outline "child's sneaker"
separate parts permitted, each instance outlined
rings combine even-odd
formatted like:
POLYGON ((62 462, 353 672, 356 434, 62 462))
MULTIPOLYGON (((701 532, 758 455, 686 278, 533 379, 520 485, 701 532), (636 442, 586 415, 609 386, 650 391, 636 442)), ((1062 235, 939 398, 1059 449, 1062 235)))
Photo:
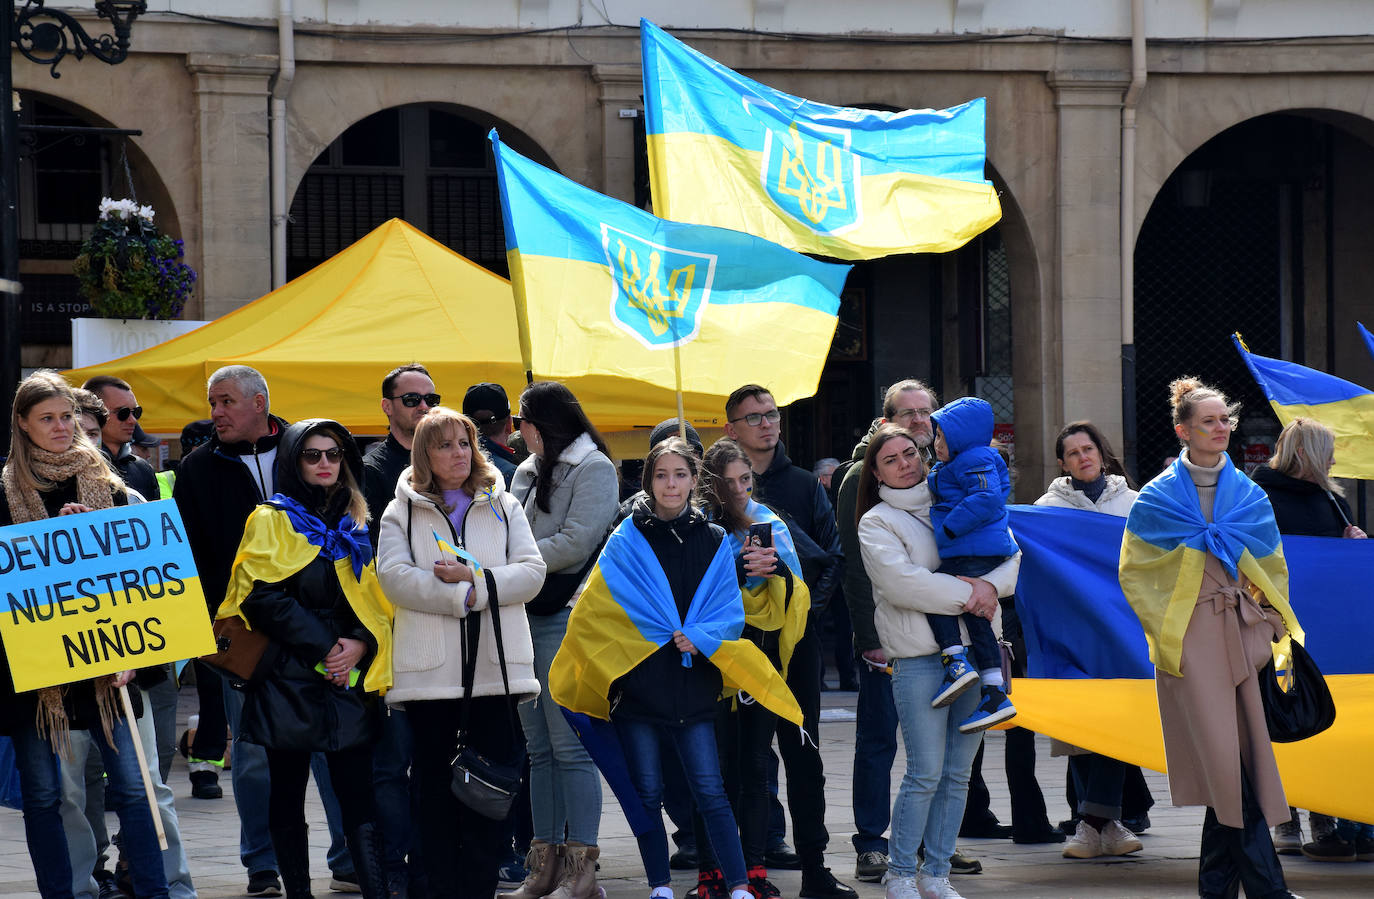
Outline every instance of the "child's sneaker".
POLYGON ((1018 713, 1001 687, 985 685, 981 689, 982 697, 974 713, 958 725, 958 730, 964 734, 975 733, 1012 718, 1018 713))
POLYGON ((944 676, 939 689, 931 701, 932 708, 942 708, 951 704, 966 690, 979 680, 979 675, 967 662, 963 653, 941 654, 941 660, 944 667, 944 676))

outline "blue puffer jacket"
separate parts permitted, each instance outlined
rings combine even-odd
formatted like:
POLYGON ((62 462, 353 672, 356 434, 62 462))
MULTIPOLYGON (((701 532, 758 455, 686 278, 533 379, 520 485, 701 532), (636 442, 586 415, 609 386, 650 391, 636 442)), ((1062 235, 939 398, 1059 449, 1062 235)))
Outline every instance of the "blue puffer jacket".
POLYGON ((934 413, 932 419, 943 435, 951 456, 950 461, 935 464, 928 479, 934 503, 930 512, 941 559, 957 556, 1005 557, 1013 555, 1019 550, 1008 529, 1008 517, 1005 508, 1010 489, 1008 470, 1000 454, 990 446, 995 418, 991 406, 982 399, 967 397, 956 400, 934 413))

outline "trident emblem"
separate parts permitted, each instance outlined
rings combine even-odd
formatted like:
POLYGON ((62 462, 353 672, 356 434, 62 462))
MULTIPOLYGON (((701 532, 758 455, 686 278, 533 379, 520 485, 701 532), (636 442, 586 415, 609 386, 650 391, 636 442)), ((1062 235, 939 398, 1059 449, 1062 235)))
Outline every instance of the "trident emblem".
POLYGON ((779 194, 795 197, 803 214, 813 223, 818 224, 823 221, 831 209, 848 210, 848 200, 842 170, 841 149, 829 140, 815 142, 814 172, 808 167, 805 157, 805 143, 793 123, 789 128, 790 146, 787 140, 781 140, 780 164, 776 189, 779 194))
POLYGON ((661 257, 659 250, 651 250, 646 272, 641 272, 638 254, 626 245, 623 239, 618 239, 617 263, 620 271, 620 280, 628 296, 629 305, 646 316, 650 330, 655 337, 661 337, 667 333, 673 320, 682 320, 694 278, 696 265, 688 264, 671 272, 665 293, 660 279, 661 257), (682 278, 682 287, 678 288, 678 278, 682 278))

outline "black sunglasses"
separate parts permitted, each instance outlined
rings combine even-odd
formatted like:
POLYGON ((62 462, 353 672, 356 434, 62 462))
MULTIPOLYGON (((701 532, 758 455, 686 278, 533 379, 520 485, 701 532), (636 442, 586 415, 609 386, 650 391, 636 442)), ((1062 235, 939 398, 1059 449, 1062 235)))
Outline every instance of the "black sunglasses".
POLYGON ((342 458, 343 452, 338 446, 323 450, 316 448, 309 448, 301 451, 301 458, 311 465, 316 464, 320 461, 322 456, 328 459, 329 462, 336 463, 342 458))
POLYGON ((422 401, 431 407, 439 406, 442 397, 437 393, 423 394, 414 392, 410 392, 397 396, 387 398, 394 401, 399 400, 406 408, 416 408, 422 401))
POLYGON ((122 407, 113 412, 119 421, 127 421, 131 415, 136 420, 140 420, 144 412, 142 405, 131 407, 122 407))

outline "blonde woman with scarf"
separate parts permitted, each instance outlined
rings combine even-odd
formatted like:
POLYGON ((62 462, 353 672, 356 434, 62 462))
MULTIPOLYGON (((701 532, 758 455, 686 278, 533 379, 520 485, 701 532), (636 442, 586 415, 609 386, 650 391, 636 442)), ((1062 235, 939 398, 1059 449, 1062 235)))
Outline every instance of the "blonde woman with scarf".
MULTIPOLYGON (((123 856, 130 862, 132 882, 137 899, 165 899, 168 894, 162 859, 134 748, 132 723, 122 717, 116 691, 134 678, 131 670, 58 687, 15 693, 7 658, 0 658, 0 732, 12 738, 21 779, 26 837, 42 899, 67 899, 73 895, 71 863, 59 813, 61 789, 57 755, 67 747, 70 729, 87 730, 100 751, 108 779, 110 806, 120 818, 123 856)), ((80 433, 77 401, 72 389, 55 371, 38 371, 24 380, 16 392, 11 415, 11 445, 1 479, 0 527, 127 504, 125 488, 104 462, 97 447, 80 433)), ((131 691, 136 716, 142 712, 137 691, 131 691)))

